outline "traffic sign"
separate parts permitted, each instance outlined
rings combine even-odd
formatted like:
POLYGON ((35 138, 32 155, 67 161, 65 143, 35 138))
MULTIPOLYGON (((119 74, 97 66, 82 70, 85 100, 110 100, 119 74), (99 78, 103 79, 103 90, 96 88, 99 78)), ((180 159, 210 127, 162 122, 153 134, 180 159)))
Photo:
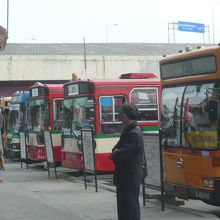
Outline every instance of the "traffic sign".
POLYGON ((205 31, 205 25, 201 23, 194 23, 190 22, 178 21, 178 30, 180 31, 195 32, 200 33, 204 33, 205 31))

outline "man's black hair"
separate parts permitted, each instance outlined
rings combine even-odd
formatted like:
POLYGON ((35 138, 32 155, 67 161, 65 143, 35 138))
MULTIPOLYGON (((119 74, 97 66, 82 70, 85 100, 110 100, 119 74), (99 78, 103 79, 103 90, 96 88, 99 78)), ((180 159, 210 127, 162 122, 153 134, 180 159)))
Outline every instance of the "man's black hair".
POLYGON ((122 112, 127 115, 128 119, 133 120, 137 120, 138 118, 138 110, 135 104, 133 103, 124 103, 121 107, 121 112, 122 112))

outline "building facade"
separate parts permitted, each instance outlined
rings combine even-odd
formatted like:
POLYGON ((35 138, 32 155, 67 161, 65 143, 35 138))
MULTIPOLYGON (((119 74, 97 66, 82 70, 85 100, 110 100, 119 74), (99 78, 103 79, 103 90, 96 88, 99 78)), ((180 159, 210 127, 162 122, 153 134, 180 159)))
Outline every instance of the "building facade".
MULTIPOLYGON (((82 44, 78 43, 68 44, 12 44, 8 43, 4 51, 0 53, 0 96, 8 96, 15 91, 27 89, 37 81, 44 83, 63 83, 68 81, 72 78, 72 73, 76 73, 80 78, 103 79, 118 78, 121 74, 135 72, 151 72, 155 73, 159 76, 159 61, 163 55, 178 53, 179 50, 183 50, 186 46, 185 44, 163 44, 131 43, 94 43, 82 44)), ((196 48, 196 44, 190 45, 192 48, 196 48)))

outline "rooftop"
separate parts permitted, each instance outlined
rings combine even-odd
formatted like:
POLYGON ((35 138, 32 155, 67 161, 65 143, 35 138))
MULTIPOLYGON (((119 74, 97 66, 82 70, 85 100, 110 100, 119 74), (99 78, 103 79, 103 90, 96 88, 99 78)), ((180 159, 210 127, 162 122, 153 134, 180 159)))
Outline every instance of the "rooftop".
POLYGON ((160 56, 173 54, 179 52, 179 50, 184 50, 188 45, 192 48, 196 48, 198 46, 214 46, 210 44, 185 44, 163 43, 86 43, 84 52, 84 43, 58 43, 44 44, 38 43, 40 44, 11 43, 7 43, 6 47, 4 51, 0 52, 0 55, 77 55, 84 55, 85 52, 87 56, 88 55, 92 55, 113 56, 160 56))

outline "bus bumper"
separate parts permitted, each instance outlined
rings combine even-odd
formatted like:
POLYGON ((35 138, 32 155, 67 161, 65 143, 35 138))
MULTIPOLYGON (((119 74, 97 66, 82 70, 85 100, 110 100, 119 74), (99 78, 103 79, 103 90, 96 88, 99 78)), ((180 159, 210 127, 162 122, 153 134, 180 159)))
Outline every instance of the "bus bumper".
POLYGON ((190 199, 199 200, 211 205, 220 206, 220 178, 215 178, 217 179, 214 179, 214 190, 200 189, 193 187, 182 185, 175 184, 166 182, 164 182, 164 189, 165 193, 172 195, 174 195, 178 198, 186 200, 190 199))
POLYGON ((13 160, 20 159, 20 146, 17 146, 17 144, 7 144, 7 147, 4 149, 6 158, 12 159, 13 160))
POLYGON ((28 159, 35 161, 46 161, 46 148, 43 146, 29 146, 31 145, 27 146, 27 149, 28 159))

